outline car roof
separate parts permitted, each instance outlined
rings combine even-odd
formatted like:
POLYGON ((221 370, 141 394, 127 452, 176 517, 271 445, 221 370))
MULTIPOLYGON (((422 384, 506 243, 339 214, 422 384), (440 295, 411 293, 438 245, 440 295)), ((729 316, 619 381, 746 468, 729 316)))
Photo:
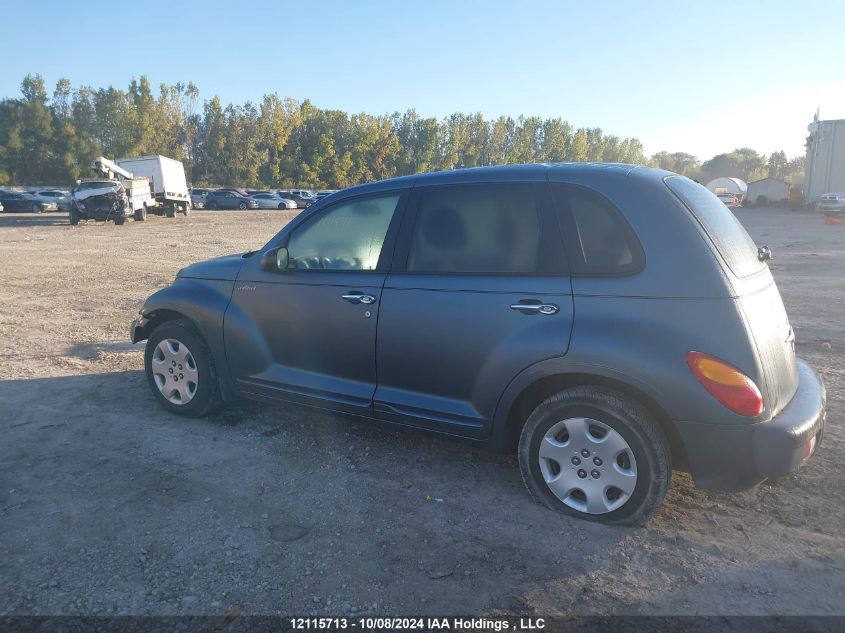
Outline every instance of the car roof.
POLYGON ((570 180, 603 174, 648 180, 659 180, 674 173, 664 170, 625 163, 529 163, 454 169, 446 171, 430 172, 394 178, 358 185, 342 191, 344 195, 353 193, 445 184, 521 181, 570 180))

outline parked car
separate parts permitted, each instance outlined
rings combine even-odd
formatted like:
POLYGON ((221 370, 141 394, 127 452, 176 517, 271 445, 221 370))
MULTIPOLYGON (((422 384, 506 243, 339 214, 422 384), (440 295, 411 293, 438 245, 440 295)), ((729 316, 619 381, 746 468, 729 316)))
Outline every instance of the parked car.
POLYGON ((845 192, 831 192, 821 196, 817 206, 818 210, 824 213, 840 213, 845 212, 845 192))
POLYGON ((191 188, 189 191, 191 202, 191 206, 195 209, 203 209, 206 205, 206 198, 210 190, 205 188, 191 188))
POLYGON ((674 467, 688 469, 699 488, 737 491, 798 469, 817 449, 825 426, 825 389, 815 371, 795 355, 795 338, 768 264, 769 248, 756 246, 734 215, 708 190, 688 178, 660 170, 620 165, 510 165, 425 174, 348 188, 298 216, 257 251, 212 259, 183 268, 173 283, 148 297, 131 327, 132 343, 146 339, 145 370, 153 395, 168 412, 199 417, 238 397, 297 402, 380 422, 410 426, 517 452, 522 475, 534 499, 554 510, 606 523, 643 524, 661 504, 674 467))
POLYGON ((283 198, 294 200, 296 203, 298 208, 307 208, 316 201, 312 193, 306 190, 281 190, 276 193, 283 198))
POLYGON ((258 202, 258 208, 265 209, 296 209, 298 204, 294 201, 289 199, 283 198, 276 194, 272 193, 262 193, 264 192, 251 195, 252 198, 258 202))
POLYGON ((69 192, 52 189, 47 190, 33 191, 29 192, 39 200, 46 202, 55 202, 57 206, 57 210, 60 211, 66 212, 70 210, 71 202, 71 197, 69 192))
POLYGON ((246 195, 235 190, 231 190, 227 189, 214 191, 207 194, 205 203, 206 208, 214 210, 219 209, 255 209, 259 206, 257 201, 246 195))
POLYGON ((324 190, 314 193, 313 198, 314 202, 321 200, 326 197, 337 192, 334 190, 324 190))
POLYGON ((49 211, 58 211, 58 206, 55 201, 48 201, 40 199, 28 192, 6 191, 0 191, 0 202, 4 207, 5 211, 28 212, 39 213, 49 211))
POLYGON ((729 193, 718 193, 717 196, 719 200, 723 202, 727 207, 732 208, 741 206, 739 198, 733 194, 729 193))

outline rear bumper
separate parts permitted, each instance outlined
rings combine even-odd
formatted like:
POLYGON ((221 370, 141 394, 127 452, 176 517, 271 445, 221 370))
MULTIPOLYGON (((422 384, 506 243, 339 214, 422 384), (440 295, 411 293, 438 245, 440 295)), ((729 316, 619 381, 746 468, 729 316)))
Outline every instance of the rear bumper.
POLYGON ((731 426, 686 422, 676 422, 687 457, 687 463, 697 487, 707 490, 722 491, 736 491, 750 488, 769 478, 780 476, 796 471, 819 446, 824 432, 826 397, 825 388, 817 374, 806 362, 797 359, 799 381, 798 389, 789 404, 774 418, 766 422, 744 426, 731 426))

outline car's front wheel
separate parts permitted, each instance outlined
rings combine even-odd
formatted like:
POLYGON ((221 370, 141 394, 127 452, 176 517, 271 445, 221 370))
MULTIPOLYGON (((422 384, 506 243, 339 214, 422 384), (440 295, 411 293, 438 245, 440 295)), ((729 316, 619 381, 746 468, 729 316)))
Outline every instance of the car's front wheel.
POLYGON ((147 342, 145 352, 145 368, 148 381, 157 400, 169 411, 189 417, 199 417, 211 412, 222 405, 213 358, 205 342, 190 322, 184 318, 160 324, 152 333, 147 342))
POLYGON ((655 513, 667 490, 671 475, 670 451, 665 436, 651 414, 635 400, 618 391, 603 387, 587 386, 567 389, 553 395, 537 406, 524 425, 519 442, 519 462, 524 482, 536 500, 551 509, 584 519, 613 524, 642 525, 655 513))

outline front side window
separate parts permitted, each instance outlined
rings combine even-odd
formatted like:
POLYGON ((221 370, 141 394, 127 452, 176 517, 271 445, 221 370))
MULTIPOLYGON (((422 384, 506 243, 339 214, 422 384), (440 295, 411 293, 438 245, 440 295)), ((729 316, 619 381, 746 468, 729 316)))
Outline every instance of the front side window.
POLYGON ((326 210, 296 229, 291 235, 288 246, 291 267, 298 269, 339 270, 376 270, 386 234, 400 197, 399 192, 382 196, 352 200, 340 203, 326 210))
POLYGON ((457 185, 423 191, 410 249, 407 267, 408 272, 449 273, 525 274, 537 272, 540 246, 540 223, 533 188, 530 184, 509 184, 505 185, 457 185))

